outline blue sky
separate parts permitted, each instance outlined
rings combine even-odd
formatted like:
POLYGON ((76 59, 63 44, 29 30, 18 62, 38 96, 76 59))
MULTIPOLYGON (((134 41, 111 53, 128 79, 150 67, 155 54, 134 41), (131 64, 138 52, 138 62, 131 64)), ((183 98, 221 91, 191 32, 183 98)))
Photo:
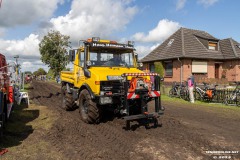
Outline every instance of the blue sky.
POLYGON ((222 39, 231 37, 240 43, 240 23, 238 19, 240 14, 239 10, 240 0, 100 0, 40 0, 36 1, 28 0, 3 0, 0 10, 0 53, 6 55, 10 62, 16 54, 20 56, 19 61, 21 63, 23 71, 33 71, 42 68, 47 69, 40 60, 40 55, 38 49, 38 44, 46 33, 53 29, 58 30, 65 35, 69 35, 73 45, 77 44, 79 39, 85 39, 94 36, 99 36, 105 39, 111 39, 121 41, 134 40, 137 51, 142 58, 172 34, 181 27, 205 31, 217 38, 222 39))

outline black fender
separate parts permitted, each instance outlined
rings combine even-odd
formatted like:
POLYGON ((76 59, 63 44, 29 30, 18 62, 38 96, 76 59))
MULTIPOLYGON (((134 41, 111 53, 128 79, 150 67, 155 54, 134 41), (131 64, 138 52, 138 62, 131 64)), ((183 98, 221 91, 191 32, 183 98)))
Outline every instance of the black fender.
POLYGON ((92 99, 95 99, 96 97, 88 84, 86 84, 86 83, 82 85, 79 90, 79 94, 80 96, 80 92, 84 89, 87 89, 92 99))

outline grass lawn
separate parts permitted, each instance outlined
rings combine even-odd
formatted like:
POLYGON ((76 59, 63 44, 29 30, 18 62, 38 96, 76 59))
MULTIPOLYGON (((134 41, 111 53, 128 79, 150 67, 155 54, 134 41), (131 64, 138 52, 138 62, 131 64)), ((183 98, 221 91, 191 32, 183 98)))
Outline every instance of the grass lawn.
POLYGON ((232 106, 226 105, 222 103, 213 103, 209 102, 211 103, 200 101, 195 101, 195 103, 193 104, 189 103, 189 101, 186 101, 182 99, 178 98, 170 97, 167 95, 161 95, 161 99, 163 103, 166 102, 171 102, 184 104, 193 105, 201 106, 210 107, 224 108, 233 110, 240 111, 240 107, 238 106, 232 106))

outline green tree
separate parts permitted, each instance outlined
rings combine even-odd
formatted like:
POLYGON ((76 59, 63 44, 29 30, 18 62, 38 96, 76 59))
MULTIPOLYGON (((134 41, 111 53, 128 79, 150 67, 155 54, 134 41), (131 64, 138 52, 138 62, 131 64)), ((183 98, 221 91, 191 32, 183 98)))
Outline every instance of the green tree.
POLYGON ((36 76, 42 75, 46 75, 48 73, 42 68, 40 68, 36 71, 32 73, 36 76))
POLYGON ((164 77, 164 68, 162 64, 162 62, 154 62, 155 72, 157 73, 162 77, 164 77))
POLYGON ((55 78, 54 73, 52 69, 49 69, 48 73, 47 74, 48 77, 52 77, 50 78, 53 79, 55 78))
POLYGON ((33 73, 30 71, 25 71, 25 73, 24 71, 25 75, 31 75, 33 73))
POLYGON ((63 70, 66 66, 68 61, 67 50, 70 46, 69 36, 62 35, 59 31, 50 31, 42 40, 39 45, 40 55, 41 53, 41 58, 42 62, 46 64, 53 71, 54 75, 55 76, 59 74, 59 72, 63 70))

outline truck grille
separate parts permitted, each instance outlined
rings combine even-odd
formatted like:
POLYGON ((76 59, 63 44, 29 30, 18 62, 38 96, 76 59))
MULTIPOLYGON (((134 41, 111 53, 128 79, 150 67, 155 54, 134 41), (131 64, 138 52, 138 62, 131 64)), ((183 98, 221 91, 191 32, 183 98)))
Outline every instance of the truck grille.
POLYGON ((113 93, 122 93, 123 88, 123 84, 119 81, 101 81, 100 84, 100 90, 103 91, 111 91, 113 93))

